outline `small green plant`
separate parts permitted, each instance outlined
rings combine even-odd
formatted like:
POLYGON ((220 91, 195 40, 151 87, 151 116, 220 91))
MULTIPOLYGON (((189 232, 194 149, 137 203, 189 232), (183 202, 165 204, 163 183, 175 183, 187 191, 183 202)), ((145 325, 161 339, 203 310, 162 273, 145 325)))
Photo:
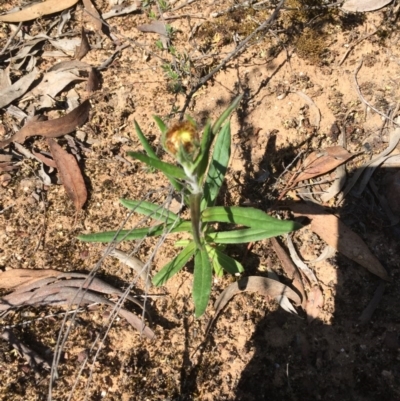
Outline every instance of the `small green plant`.
POLYGON ((285 221, 272 217, 260 210, 249 207, 233 207, 215 206, 218 194, 223 183, 230 157, 231 143, 230 120, 226 121, 242 99, 239 95, 213 125, 208 121, 200 139, 195 122, 191 118, 168 129, 159 117, 153 117, 162 133, 163 148, 176 159, 180 166, 161 161, 152 148, 136 121, 135 129, 146 153, 128 152, 129 156, 163 172, 177 191, 181 191, 185 204, 190 208, 190 220, 184 220, 164 207, 145 201, 121 199, 122 205, 138 213, 164 222, 148 228, 97 233, 78 236, 80 240, 90 242, 109 242, 123 240, 136 240, 168 233, 186 232, 191 234, 191 239, 178 241, 176 245, 183 246, 183 250, 153 277, 153 285, 161 286, 184 267, 190 259, 194 257, 194 273, 192 294, 195 306, 195 314, 197 318, 203 314, 208 304, 211 291, 213 270, 220 277, 224 271, 234 275, 244 271, 243 266, 236 260, 223 252, 227 244, 237 244, 250 242, 284 234, 299 228, 297 222, 285 221), (232 225, 234 229, 226 231, 218 231, 215 223, 223 223, 232 225))

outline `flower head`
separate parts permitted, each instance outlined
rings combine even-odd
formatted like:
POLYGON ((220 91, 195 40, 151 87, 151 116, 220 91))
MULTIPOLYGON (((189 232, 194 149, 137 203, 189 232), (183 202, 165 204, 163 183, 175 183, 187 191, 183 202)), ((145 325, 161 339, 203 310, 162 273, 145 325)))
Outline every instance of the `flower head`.
POLYGON ((184 121, 186 122, 181 122, 174 125, 166 132, 164 140, 164 146, 169 153, 180 158, 183 156, 186 160, 187 156, 193 158, 194 154, 198 149, 199 140, 197 131, 194 123, 188 121, 184 121))

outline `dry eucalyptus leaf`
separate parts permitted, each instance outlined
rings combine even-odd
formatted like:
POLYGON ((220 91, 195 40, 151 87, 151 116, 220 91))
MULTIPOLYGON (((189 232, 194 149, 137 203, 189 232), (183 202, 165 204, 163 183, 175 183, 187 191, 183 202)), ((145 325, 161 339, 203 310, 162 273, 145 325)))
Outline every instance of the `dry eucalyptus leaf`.
POLYGON ((32 150, 32 154, 39 160, 48 167, 57 168, 57 166, 54 160, 46 156, 39 152, 32 150))
POLYGON ((238 281, 228 286, 219 296, 214 305, 215 313, 214 317, 207 326, 207 333, 220 312, 236 294, 246 291, 256 292, 264 296, 273 298, 280 297, 284 295, 293 300, 297 304, 301 304, 301 299, 291 288, 283 284, 278 281, 263 277, 257 276, 252 276, 248 277, 245 277, 238 281))
POLYGON ((56 277, 61 272, 51 269, 42 270, 20 269, 11 269, 0 273, 0 288, 9 289, 21 286, 27 286, 40 280, 44 278, 52 277, 56 277))
POLYGON ((92 0, 82 0, 84 6, 85 12, 84 17, 90 22, 88 23, 92 25, 93 29, 99 33, 102 32, 102 28, 103 24, 101 17, 99 13, 91 1, 92 0))
POLYGON ((0 109, 6 106, 26 93, 32 84, 38 77, 40 73, 38 69, 34 68, 32 72, 24 76, 10 86, 0 91, 0 109))
POLYGON ((29 92, 27 94, 25 97, 32 96, 39 99, 39 103, 38 108, 47 108, 52 107, 54 102, 53 98, 57 96, 65 87, 76 81, 83 81, 86 79, 80 77, 75 73, 78 71, 69 70, 71 71, 51 71, 46 73, 43 77, 39 85, 29 92))
POLYGON ((304 180, 306 180, 325 174, 334 169, 345 162, 354 156, 351 154, 341 146, 334 146, 328 148, 312 152, 304 161, 302 171, 299 175, 294 181, 294 184, 304 180))
POLYGON ((49 68, 48 72, 53 71, 67 71, 76 69, 81 70, 88 70, 92 68, 93 67, 89 64, 78 60, 70 60, 66 61, 63 61, 56 64, 49 68))
POLYGON ((83 27, 82 26, 81 33, 81 41, 80 45, 76 50, 75 59, 80 60, 89 52, 91 48, 89 43, 88 38, 83 27))
POLYGON ((313 286, 308 295, 305 310, 307 315, 307 319, 309 323, 310 323, 317 318, 318 318, 320 311, 322 308, 324 304, 324 300, 322 292, 319 287, 320 286, 313 286))
POLYGON ((371 252, 361 237, 356 234, 337 217, 327 212, 321 207, 315 204, 299 204, 290 204, 290 208, 296 216, 305 215, 311 220, 311 230, 315 233, 328 244, 350 259, 364 267, 372 273, 385 280, 389 281, 391 279, 385 269, 379 261, 371 252))
MULTIPOLYGON (((90 277, 86 274, 73 272, 63 273, 52 269, 44 270, 18 269, 14 269, 0 273, 0 288, 14 289, 14 292, 0 298, 0 311, 6 311, 13 309, 17 309, 27 306, 49 305, 53 306, 60 305, 85 305, 95 303, 104 304, 114 308, 118 307, 116 303, 104 297, 103 295, 117 295, 122 297, 125 293, 95 277, 90 277)), ((120 316, 125 318, 133 327, 150 339, 154 338, 154 332, 148 327, 144 323, 137 315, 123 308, 118 308, 117 312, 120 316)), ((127 299, 131 300, 143 308, 143 305, 134 298, 128 295, 127 299)))
POLYGON ((349 12, 363 12, 374 11, 379 9, 387 5, 393 1, 391 0, 347 0, 341 6, 342 10, 349 12))
POLYGON ((4 69, 0 69, 0 92, 6 89, 12 85, 12 83, 10 77, 10 66, 9 66, 4 69))
POLYGON ((74 203, 75 207, 78 212, 81 210, 87 199, 87 192, 83 177, 76 159, 75 157, 66 151, 52 139, 48 137, 47 142, 48 144, 62 181, 62 183, 66 191, 68 196, 74 203))
POLYGON ((69 56, 73 57, 75 53, 77 48, 81 45, 81 41, 82 40, 77 37, 73 38, 59 38, 56 40, 51 39, 49 40, 53 47, 54 47, 59 50, 60 50, 69 56))
POLYGON ((166 29, 166 24, 160 21, 155 21, 149 24, 145 24, 137 26, 137 28, 139 31, 147 33, 148 32, 158 33, 160 35, 167 37, 168 33, 166 29))
POLYGON ((0 16, 0 22, 19 22, 30 21, 34 19, 44 17, 42 16, 47 15, 62 11, 76 4, 80 0, 49 0, 42 2, 33 4, 23 9, 12 13, 6 14, 0 16))
POLYGON ((86 121, 88 117, 90 109, 90 101, 86 100, 81 105, 64 116, 56 119, 45 121, 30 121, 19 131, 12 137, 2 141, 0 141, 0 149, 5 147, 13 142, 23 143, 27 137, 34 136, 43 136, 49 138, 55 138, 69 133, 75 130, 79 126, 83 125, 86 121))

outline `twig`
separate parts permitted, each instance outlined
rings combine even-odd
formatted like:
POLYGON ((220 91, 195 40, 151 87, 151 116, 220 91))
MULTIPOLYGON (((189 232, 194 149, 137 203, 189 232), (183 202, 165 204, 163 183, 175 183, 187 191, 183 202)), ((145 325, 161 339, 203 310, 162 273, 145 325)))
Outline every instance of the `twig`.
POLYGON ((210 78, 224 67, 225 67, 228 62, 242 52, 245 48, 248 43, 261 31, 265 30, 268 26, 272 24, 277 17, 281 8, 284 4, 285 0, 281 0, 277 6, 274 11, 268 19, 241 42, 239 44, 233 51, 229 53, 227 57, 216 67, 208 74, 205 76, 194 86, 186 97, 186 100, 181 112, 180 113, 180 120, 182 120, 185 112, 193 96, 210 78))
POLYGON ((22 22, 20 22, 17 27, 16 29, 9 38, 3 49, 0 51, 0 55, 2 55, 4 54, 8 47, 14 39, 20 30, 22 26, 22 22))
POLYGON ((351 45, 342 58, 338 65, 341 66, 352 50, 360 43, 371 36, 377 33, 378 29, 377 29, 371 33, 364 36, 351 45))
POLYGON ((354 80, 357 92, 361 101, 378 114, 390 121, 397 126, 400 126, 400 124, 395 121, 387 115, 376 108, 370 103, 365 99, 361 92, 357 79, 357 75, 363 64, 363 60, 362 58, 354 73, 354 80))

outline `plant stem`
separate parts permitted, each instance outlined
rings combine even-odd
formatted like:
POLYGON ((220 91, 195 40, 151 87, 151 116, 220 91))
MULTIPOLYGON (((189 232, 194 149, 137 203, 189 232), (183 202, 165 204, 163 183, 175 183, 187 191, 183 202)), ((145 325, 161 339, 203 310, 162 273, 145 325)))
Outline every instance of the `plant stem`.
POLYGON ((201 236, 201 221, 200 217, 201 211, 200 205, 201 205, 202 194, 203 193, 200 192, 189 195, 192 228, 193 234, 193 238, 195 242, 198 249, 201 250, 203 249, 203 242, 201 236))

